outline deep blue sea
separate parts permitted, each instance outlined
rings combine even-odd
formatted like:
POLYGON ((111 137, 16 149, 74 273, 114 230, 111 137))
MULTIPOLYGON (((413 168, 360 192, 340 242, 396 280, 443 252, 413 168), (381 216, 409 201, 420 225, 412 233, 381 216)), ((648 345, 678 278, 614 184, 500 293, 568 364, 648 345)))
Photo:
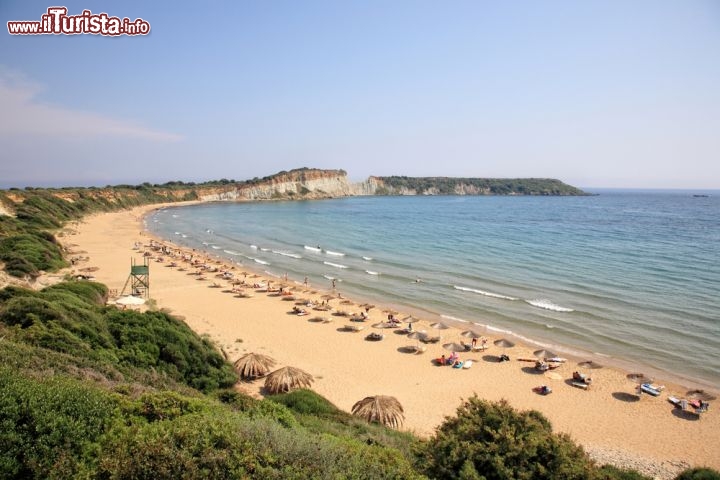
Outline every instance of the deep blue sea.
POLYGON ((398 306, 437 321, 477 323, 492 332, 515 337, 566 353, 592 357, 603 362, 717 388, 720 383, 720 191, 713 191, 706 197, 692 196, 702 192, 601 190, 594 196, 577 197, 439 196, 417 197, 359 197, 314 201, 203 204, 157 211, 146 220, 149 230, 180 245, 203 249, 246 267, 302 282, 306 275, 312 286, 330 290, 332 277, 343 294, 375 303, 398 306))

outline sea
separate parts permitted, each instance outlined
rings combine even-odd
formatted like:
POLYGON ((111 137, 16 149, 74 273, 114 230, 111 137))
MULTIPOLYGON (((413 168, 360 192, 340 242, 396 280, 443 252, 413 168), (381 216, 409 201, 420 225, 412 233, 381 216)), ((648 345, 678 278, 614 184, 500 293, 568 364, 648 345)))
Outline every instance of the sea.
POLYGON ((333 286, 345 296, 397 309, 431 320, 518 340, 565 355, 580 357, 697 387, 720 388, 720 192, 674 191, 589 190, 594 195, 570 197, 504 196, 373 196, 321 200, 236 203, 218 202, 158 210, 145 219, 147 230, 182 246, 200 249, 250 270, 302 283, 306 277, 312 287, 328 290, 333 286))

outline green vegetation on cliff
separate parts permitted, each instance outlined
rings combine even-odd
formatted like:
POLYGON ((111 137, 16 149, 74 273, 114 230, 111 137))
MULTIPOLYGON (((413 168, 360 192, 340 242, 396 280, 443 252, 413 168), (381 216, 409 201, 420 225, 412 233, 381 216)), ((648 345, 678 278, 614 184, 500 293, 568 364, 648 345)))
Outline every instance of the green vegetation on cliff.
POLYGON ((586 195, 583 191, 554 179, 521 178, 513 179, 474 178, 388 176, 390 177, 377 177, 385 186, 378 191, 379 194, 405 194, 409 191, 419 195, 429 194, 440 195, 454 195, 458 194, 483 195, 586 195))

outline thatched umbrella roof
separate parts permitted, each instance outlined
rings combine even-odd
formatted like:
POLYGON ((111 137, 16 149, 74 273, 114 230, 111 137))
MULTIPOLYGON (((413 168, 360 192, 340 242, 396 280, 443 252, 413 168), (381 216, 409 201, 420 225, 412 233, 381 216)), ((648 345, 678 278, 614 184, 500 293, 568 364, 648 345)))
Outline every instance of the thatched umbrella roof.
POLYGON ((369 422, 373 422, 394 428, 398 428, 404 420, 404 411, 402 406, 396 397, 379 395, 380 396, 369 396, 355 403, 352 408, 352 414, 363 418, 369 422))
POLYGON ((303 370, 293 367, 288 366, 279 369, 269 374, 266 379, 265 383, 265 387, 270 394, 286 393, 292 390, 300 388, 309 388, 314 380, 313 376, 303 370))
POLYGON ((703 401, 708 401, 715 400, 716 396, 708 392, 698 389, 694 389, 696 390, 691 390, 687 392, 688 398, 695 399, 703 401))
POLYGON ((465 345, 460 344, 453 342, 449 343, 443 344, 443 348, 452 352, 462 352, 466 351, 466 349, 465 345))
POLYGON ((629 380, 639 384, 646 383, 650 383, 654 380, 653 379, 642 373, 631 373, 626 375, 626 378, 629 380))
POLYGON ((467 330, 463 331, 460 335, 466 338, 479 338, 483 335, 482 334, 476 331, 471 329, 472 330, 467 330))
POLYGON ((243 379, 249 380, 264 376, 274 367, 276 363, 274 359, 264 354, 254 353, 251 352, 244 355, 237 360, 234 364, 236 370, 243 379))
POLYGON ((557 354, 553 352, 546 349, 541 349, 533 352, 533 355, 540 359, 552 358, 557 357, 557 354))

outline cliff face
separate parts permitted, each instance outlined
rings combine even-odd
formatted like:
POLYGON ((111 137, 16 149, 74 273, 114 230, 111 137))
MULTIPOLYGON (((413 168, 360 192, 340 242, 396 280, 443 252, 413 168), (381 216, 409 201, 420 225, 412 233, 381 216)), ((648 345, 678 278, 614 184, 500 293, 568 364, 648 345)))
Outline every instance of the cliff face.
POLYGON ((226 188, 220 191, 207 191, 203 189, 198 189, 198 195, 201 200, 209 201, 230 200, 259 200, 282 199, 313 199, 339 197, 355 195, 358 190, 348 181, 346 172, 342 170, 329 170, 302 169, 281 173, 265 179, 240 184, 226 188))

